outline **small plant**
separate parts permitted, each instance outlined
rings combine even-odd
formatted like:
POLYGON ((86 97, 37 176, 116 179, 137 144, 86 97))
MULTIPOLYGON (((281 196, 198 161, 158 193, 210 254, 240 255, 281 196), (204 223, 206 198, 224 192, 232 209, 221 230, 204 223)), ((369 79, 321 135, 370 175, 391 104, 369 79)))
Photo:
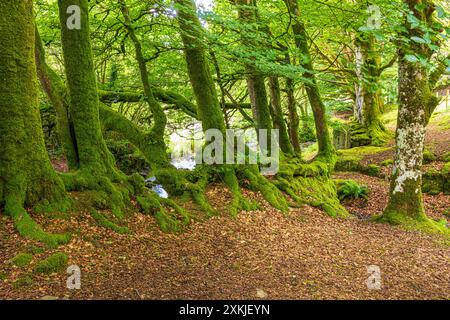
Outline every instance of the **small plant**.
POLYGON ((352 180, 338 180, 336 181, 335 181, 337 188, 337 193, 340 201, 343 201, 345 199, 356 199, 361 198, 367 200, 368 198, 369 189, 365 186, 363 186, 359 185, 356 181, 352 180))

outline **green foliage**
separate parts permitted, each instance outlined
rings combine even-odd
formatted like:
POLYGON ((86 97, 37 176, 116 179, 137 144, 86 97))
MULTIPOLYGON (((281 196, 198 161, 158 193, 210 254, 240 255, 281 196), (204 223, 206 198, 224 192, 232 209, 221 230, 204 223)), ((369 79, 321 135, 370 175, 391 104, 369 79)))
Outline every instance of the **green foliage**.
POLYGON ((15 265, 19 267, 24 267, 28 265, 31 261, 33 257, 32 254, 26 253, 20 252, 22 253, 19 253, 14 257, 11 259, 11 262, 15 265))
POLYGON ((356 199, 360 198, 368 200, 369 188, 368 190, 367 186, 363 186, 359 185, 356 181, 352 180, 336 180, 334 181, 337 187, 337 192, 338 196, 341 201, 345 199, 356 199))
POLYGON ((63 253, 59 252, 57 252, 48 257, 48 258, 38 262, 34 269, 35 274, 36 273, 47 274, 56 273, 61 271, 65 269, 67 265, 68 259, 67 255, 63 253))

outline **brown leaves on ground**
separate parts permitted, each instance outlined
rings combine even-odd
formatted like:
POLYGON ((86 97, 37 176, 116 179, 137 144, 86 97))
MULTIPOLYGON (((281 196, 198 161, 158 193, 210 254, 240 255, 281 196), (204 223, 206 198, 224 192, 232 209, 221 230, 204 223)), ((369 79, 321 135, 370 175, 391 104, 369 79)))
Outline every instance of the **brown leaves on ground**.
MULTIPOLYGON (((328 217, 320 210, 307 206, 289 211, 287 215, 271 208, 256 194, 246 191, 247 196, 258 199, 262 204, 260 211, 242 212, 234 219, 227 212, 202 222, 194 222, 185 233, 177 234, 163 234, 151 216, 135 213, 124 220, 133 233, 129 235, 120 235, 96 225, 93 219, 85 213, 74 214, 69 220, 38 218, 39 222, 48 230, 59 231, 72 230, 74 239, 68 244, 57 249, 69 255, 69 263, 80 266, 82 273, 82 289, 73 291, 66 289, 67 275, 34 276, 34 284, 14 290, 11 283, 21 275, 31 271, 32 265, 24 271, 7 263, 18 251, 26 251, 32 243, 17 235, 9 219, 3 216, 0 229, 1 249, 0 254, 1 262, 0 271, 6 275, 6 281, 0 281, 0 297, 9 299, 24 298, 38 299, 47 296, 74 299, 257 299, 264 291, 269 299, 384 299, 406 298, 429 299, 450 299, 450 251, 438 237, 400 229, 395 227, 354 219, 342 220, 328 217), (368 290, 366 283, 368 277, 367 266, 375 264, 382 269, 382 290, 368 290)), ((216 185, 207 192, 224 195, 223 202, 228 200, 224 187, 216 185)), ((47 251, 35 255, 32 264, 52 253, 47 251)))

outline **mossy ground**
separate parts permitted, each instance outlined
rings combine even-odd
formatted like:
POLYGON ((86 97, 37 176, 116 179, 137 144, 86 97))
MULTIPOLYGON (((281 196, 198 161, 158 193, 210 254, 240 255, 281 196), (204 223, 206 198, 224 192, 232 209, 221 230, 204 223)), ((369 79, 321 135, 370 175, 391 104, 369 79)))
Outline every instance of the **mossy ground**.
POLYGON ((438 234, 443 236, 447 240, 450 246, 450 230, 447 226, 447 220, 435 221, 423 215, 416 218, 412 218, 405 214, 391 211, 382 213, 382 215, 374 216, 372 221, 383 223, 387 223, 400 226, 408 230, 415 230, 427 233, 434 234, 438 234))
POLYGON ((24 267, 28 265, 31 261, 33 257, 33 255, 29 253, 28 253, 20 252, 22 253, 18 253, 15 257, 11 259, 11 261, 15 266, 20 267, 24 267))
POLYGON ((67 265, 68 259, 67 255, 63 253, 59 252, 58 252, 51 255, 47 258, 37 263, 35 267, 34 268, 34 272, 38 274, 49 274, 59 272, 65 269, 67 265))

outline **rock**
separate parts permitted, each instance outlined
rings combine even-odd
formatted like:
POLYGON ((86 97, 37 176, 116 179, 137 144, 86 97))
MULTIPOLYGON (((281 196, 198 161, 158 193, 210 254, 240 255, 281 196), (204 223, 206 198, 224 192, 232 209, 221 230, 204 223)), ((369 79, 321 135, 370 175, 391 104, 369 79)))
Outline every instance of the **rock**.
POLYGON ((269 296, 268 295, 264 290, 260 289, 256 289, 256 297, 258 298, 265 299, 269 296))
POLYGON ((346 149, 350 148, 351 144, 351 140, 350 135, 347 128, 342 127, 338 127, 340 128, 335 128, 333 131, 333 144, 336 150, 345 149, 346 149))

